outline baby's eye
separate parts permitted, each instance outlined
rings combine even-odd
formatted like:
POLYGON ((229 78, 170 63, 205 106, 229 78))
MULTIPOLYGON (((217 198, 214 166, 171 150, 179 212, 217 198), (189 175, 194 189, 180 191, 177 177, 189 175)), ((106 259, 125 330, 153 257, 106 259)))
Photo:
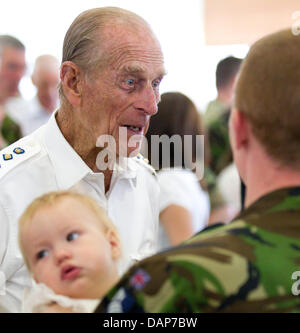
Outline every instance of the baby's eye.
POLYGON ((71 232, 67 235, 66 239, 68 242, 72 241, 78 238, 79 237, 79 233, 77 232, 71 232))
POLYGON ((43 258, 49 254, 49 251, 47 250, 42 250, 38 252, 36 256, 36 257, 38 260, 43 258))

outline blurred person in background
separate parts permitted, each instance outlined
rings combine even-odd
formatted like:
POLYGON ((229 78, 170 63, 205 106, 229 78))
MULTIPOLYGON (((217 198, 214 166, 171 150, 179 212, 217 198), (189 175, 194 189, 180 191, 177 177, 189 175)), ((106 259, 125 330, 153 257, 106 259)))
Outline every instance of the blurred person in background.
POLYGON ((25 57, 25 47, 19 40, 12 36, 6 35, 0 35, 0 132, 0 149, 18 140, 22 135, 20 128, 15 120, 10 116, 10 112, 13 106, 10 105, 11 98, 20 96, 19 89, 19 83, 25 73, 26 68, 25 57))
POLYGON ((210 102, 207 107, 204 114, 204 121, 207 128, 209 128, 212 123, 218 119, 231 108, 232 105, 233 95, 236 79, 242 61, 243 60, 232 56, 223 59, 217 64, 216 73, 216 81, 217 95, 216 99, 210 102))
MULTIPOLYGON (((233 98, 233 94, 236 81, 242 59, 230 56, 221 60, 218 64, 216 70, 216 78, 217 98, 209 103, 204 114, 204 121, 210 148, 209 167, 206 171, 208 191, 209 190, 212 211, 210 219, 210 224, 218 222, 228 222, 237 214, 236 205, 228 204, 232 199, 223 196, 229 192, 221 191, 218 185, 218 178, 223 169, 224 169, 233 163, 232 151, 230 146, 228 130, 228 122, 233 98)), ((238 187, 233 191, 240 191, 240 180, 235 177, 237 173, 233 173, 229 175, 233 180, 232 186, 238 187)), ((233 165, 230 170, 234 169, 233 165)))
MULTIPOLYGON (((146 136, 148 143, 148 155, 152 166, 156 166, 160 169, 157 174, 161 192, 160 197, 160 217, 159 240, 159 250, 179 244, 208 225, 210 209, 209 197, 205 189, 204 183, 199 180, 194 172, 185 166, 185 154, 190 153, 194 162, 199 152, 195 150, 205 148, 196 146, 196 136, 204 134, 202 126, 201 117, 192 101, 186 96, 178 92, 171 92, 162 94, 160 102, 158 105, 158 113, 151 118, 150 125, 146 136), (171 138, 176 135, 181 139, 179 143, 170 144, 170 166, 163 165, 164 151, 163 145, 156 146, 151 139, 154 135, 160 136, 165 135, 171 138), (187 147, 184 143, 186 135, 192 136, 191 146, 187 147), (159 161, 153 161, 153 156, 159 156, 159 161), (176 155, 179 151, 180 156, 176 155), (156 152, 157 148, 160 152, 156 152)), ((204 163, 204 160, 197 162, 204 163)))
POLYGON ((37 88, 37 92, 33 99, 29 101, 29 110, 23 113, 24 118, 21 125, 23 134, 27 135, 48 121, 53 111, 58 107, 59 101, 58 85, 59 83, 59 71, 60 67, 59 62, 53 55, 41 55, 36 59, 32 75, 32 83, 37 88))

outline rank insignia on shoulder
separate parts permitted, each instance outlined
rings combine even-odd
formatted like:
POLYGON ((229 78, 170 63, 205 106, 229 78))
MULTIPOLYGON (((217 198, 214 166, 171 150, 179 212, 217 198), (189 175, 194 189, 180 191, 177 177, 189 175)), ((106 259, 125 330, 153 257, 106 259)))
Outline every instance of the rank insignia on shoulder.
POLYGON ((12 151, 16 154, 21 154, 25 153, 25 150, 19 147, 17 147, 12 151))
POLYGON ((26 138, 26 137, 19 140, 19 142, 13 145, 6 147, 2 150, 0 155, 2 155, 1 161, 0 175, 0 179, 1 179, 10 172, 11 172, 18 166, 37 154, 41 151, 41 145, 36 142, 31 138, 26 138))
POLYGON ((137 157, 136 155, 137 159, 142 160, 149 164, 149 160, 146 158, 140 153, 138 155, 137 153, 137 157))
POLYGON ((3 154, 3 160, 5 161, 13 159, 13 155, 11 154, 3 154))
POLYGON ((140 152, 139 154, 137 154, 135 158, 139 161, 143 163, 142 164, 152 173, 152 175, 156 176, 156 172, 152 165, 150 163, 148 159, 144 157, 140 152))

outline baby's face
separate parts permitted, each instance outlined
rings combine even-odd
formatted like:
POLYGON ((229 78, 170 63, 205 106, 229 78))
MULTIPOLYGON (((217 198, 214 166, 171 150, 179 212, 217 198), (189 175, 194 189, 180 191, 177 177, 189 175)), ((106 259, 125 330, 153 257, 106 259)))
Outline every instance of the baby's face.
POLYGON ((41 209, 35 214, 32 220, 26 227, 23 234, 23 244, 34 278, 37 282, 41 282, 53 289, 55 293, 75 298, 98 298, 103 296, 110 284, 116 280, 117 269, 115 260, 119 254, 118 249, 115 248, 116 244, 112 241, 110 237, 105 235, 97 216, 78 200, 71 198, 65 198, 60 201, 54 206, 41 209))

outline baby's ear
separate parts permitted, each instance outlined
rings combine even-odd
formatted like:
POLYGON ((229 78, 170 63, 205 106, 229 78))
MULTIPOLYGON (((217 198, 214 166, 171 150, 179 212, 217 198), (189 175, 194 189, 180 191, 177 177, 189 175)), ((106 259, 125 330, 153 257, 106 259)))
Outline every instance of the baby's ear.
POLYGON ((117 259, 120 257, 121 253, 121 247, 120 240, 118 236, 115 231, 110 229, 110 230, 107 231, 107 238, 109 242, 111 247, 112 257, 113 259, 117 259))

